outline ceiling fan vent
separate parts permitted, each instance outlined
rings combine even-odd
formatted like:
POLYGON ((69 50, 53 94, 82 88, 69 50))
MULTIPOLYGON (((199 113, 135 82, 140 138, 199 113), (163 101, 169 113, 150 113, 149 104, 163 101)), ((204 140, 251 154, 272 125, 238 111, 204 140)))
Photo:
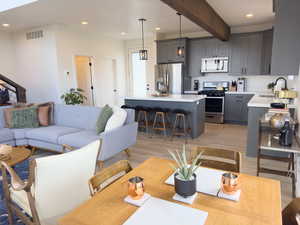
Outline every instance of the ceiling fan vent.
POLYGON ((43 38, 44 34, 43 36, 43 31, 41 30, 37 31, 35 31, 26 33, 26 39, 29 40, 43 38))

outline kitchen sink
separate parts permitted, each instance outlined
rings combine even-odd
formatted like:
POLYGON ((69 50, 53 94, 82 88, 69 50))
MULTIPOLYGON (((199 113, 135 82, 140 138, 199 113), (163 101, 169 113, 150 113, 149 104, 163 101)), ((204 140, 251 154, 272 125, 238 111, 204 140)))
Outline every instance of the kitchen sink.
POLYGON ((269 98, 273 98, 276 96, 272 94, 262 94, 260 95, 258 96, 260 97, 269 98))

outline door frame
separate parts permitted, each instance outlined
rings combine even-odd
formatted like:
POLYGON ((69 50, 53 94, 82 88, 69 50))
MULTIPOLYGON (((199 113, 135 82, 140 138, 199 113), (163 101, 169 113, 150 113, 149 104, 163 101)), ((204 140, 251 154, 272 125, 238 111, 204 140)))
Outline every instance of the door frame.
MULTIPOLYGON (((93 56, 80 54, 76 54, 73 56, 73 60, 75 75, 74 79, 75 79, 76 88, 78 88, 78 81, 77 72, 76 57, 88 57, 90 59, 90 63, 92 64, 90 72, 90 81, 89 79, 90 85, 94 87, 94 77, 95 73, 94 69, 95 61, 95 57, 93 56)), ((90 91, 92 92, 92 106, 95 106, 96 100, 96 98, 94 90, 90 91)))

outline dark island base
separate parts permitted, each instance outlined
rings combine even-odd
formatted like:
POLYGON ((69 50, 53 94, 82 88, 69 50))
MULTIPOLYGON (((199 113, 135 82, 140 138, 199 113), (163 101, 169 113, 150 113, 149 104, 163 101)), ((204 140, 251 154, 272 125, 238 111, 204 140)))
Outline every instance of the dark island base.
POLYGON ((192 138, 196 138, 200 136, 204 132, 205 128, 205 99, 200 100, 193 102, 185 102, 167 101, 145 100, 131 100, 125 99, 125 104, 132 107, 140 106, 144 107, 157 108, 157 107, 161 108, 165 108, 170 110, 169 116, 171 125, 172 126, 174 121, 175 115, 172 111, 172 110, 179 109, 185 110, 189 112, 190 112, 187 119, 188 123, 188 127, 192 130, 190 134, 192 138))

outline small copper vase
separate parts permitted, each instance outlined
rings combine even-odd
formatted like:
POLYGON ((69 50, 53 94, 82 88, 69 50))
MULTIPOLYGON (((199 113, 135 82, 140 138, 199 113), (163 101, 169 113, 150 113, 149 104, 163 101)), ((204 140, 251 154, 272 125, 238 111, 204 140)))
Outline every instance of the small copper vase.
POLYGON ((142 198, 144 194, 144 185, 143 178, 137 176, 129 179, 128 184, 128 195, 134 200, 138 200, 142 198))
POLYGON ((223 192, 223 193, 231 195, 235 194, 240 188, 239 175, 232 173, 225 173, 222 175, 221 188, 223 192))

